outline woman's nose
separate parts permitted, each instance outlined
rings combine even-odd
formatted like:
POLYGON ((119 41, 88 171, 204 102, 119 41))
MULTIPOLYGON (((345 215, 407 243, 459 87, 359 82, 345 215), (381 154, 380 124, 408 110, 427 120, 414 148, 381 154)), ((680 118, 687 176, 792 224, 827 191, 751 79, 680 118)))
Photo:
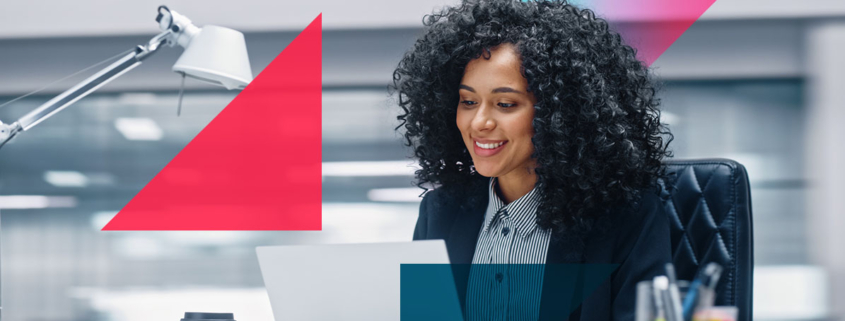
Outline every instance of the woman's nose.
POLYGON ((486 107, 482 104, 479 108, 472 121, 472 126, 474 130, 479 131, 491 130, 495 128, 496 122, 491 112, 491 108, 486 107))

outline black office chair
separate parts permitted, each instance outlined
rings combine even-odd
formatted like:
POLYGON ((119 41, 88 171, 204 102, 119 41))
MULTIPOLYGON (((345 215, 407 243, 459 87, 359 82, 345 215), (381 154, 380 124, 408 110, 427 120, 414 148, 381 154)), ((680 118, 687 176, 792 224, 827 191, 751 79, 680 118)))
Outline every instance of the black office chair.
POLYGON ((710 262, 716 262, 725 268, 716 290, 716 304, 737 306, 739 310, 738 321, 752 321, 753 236, 751 203, 748 177, 744 166, 734 161, 726 159, 702 159, 700 160, 675 160, 666 162, 669 177, 665 183, 666 191, 670 195, 665 207, 670 216, 670 222, 673 262, 679 279, 692 280, 700 269, 710 262))

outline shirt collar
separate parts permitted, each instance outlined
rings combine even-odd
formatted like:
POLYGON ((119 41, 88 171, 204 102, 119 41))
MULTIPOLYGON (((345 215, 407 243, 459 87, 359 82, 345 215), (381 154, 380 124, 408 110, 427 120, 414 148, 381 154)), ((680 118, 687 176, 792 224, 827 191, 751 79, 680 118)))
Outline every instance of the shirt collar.
POLYGON ((483 227, 485 232, 489 231, 492 224, 506 215, 512 221, 517 232, 521 237, 525 237, 529 235, 537 228, 536 219, 536 210, 539 204, 536 187, 527 194, 512 202, 506 205, 498 196, 495 190, 498 178, 492 177, 488 186, 489 199, 483 227))

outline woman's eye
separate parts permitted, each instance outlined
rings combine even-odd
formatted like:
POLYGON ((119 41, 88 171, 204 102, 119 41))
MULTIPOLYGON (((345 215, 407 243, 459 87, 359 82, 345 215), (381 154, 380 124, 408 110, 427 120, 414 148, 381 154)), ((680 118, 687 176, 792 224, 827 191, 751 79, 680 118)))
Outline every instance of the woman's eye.
POLYGON ((460 103, 463 105, 471 106, 476 104, 476 102, 474 101, 466 100, 462 100, 460 103))
POLYGON ((508 108, 516 106, 516 104, 512 103, 498 103, 499 106, 504 108, 508 108))

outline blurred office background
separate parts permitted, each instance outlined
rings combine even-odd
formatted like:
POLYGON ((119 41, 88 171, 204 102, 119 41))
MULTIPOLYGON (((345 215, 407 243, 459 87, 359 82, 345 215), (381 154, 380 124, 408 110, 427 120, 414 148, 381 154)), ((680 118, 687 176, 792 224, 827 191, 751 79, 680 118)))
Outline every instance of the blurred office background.
MULTIPOLYGON (((258 245, 390 241, 410 240, 417 212, 420 190, 412 186, 409 154, 394 131, 396 111, 385 91, 395 64, 421 31, 421 16, 449 2, 388 0, 297 2, 247 0, 234 3, 215 0, 198 2, 176 1, 167 4, 200 25, 216 24, 244 30, 255 75, 259 72, 314 18, 323 11, 323 93, 324 232, 99 232, 101 227, 238 94, 188 80, 181 117, 175 116, 180 77, 169 71, 182 49, 164 49, 134 70, 15 139, 0 151, 0 250, 2 315, 5 320, 178 320, 185 310, 233 311, 238 320, 272 320, 254 250, 258 245)), ((834 0, 807 2, 760 0, 720 0, 653 65, 663 82, 664 119, 677 137, 672 146, 678 158, 728 157, 746 164, 751 179, 755 232, 755 320, 845 320, 845 220, 844 173, 845 97, 845 2, 834 0)), ((159 29, 153 20, 158 1, 4 2, 0 11, 0 104, 148 40, 159 29)), ((80 75, 0 109, 0 119, 9 123, 81 79, 80 75)))

